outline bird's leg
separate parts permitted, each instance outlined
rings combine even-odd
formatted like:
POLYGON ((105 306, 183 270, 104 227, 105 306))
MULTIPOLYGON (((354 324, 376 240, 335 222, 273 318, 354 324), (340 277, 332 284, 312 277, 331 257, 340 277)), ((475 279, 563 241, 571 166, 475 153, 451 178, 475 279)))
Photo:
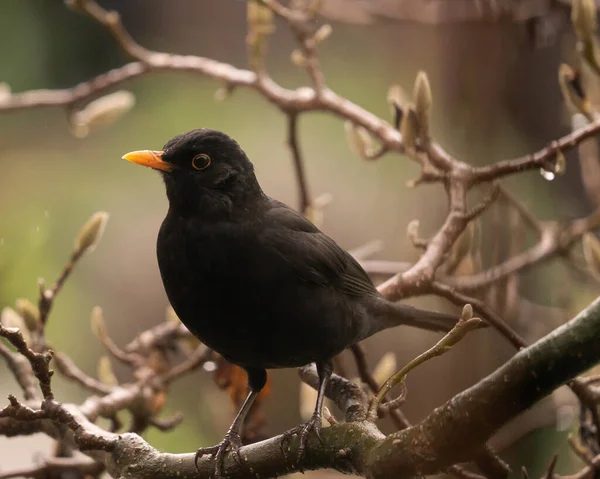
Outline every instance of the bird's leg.
POLYGON ((327 383, 331 376, 333 371, 332 361, 316 362, 317 371, 319 379, 319 388, 314 412, 310 419, 304 424, 288 432, 286 435, 299 434, 299 441, 297 463, 299 463, 303 458, 306 450, 306 446, 310 432, 313 431, 321 442, 322 413, 323 405, 327 383))
POLYGON ((212 447, 200 448, 196 451, 195 460, 196 468, 198 468, 198 460, 205 455, 209 454, 214 457, 215 465, 215 479, 222 477, 222 471, 224 463, 225 453, 229 450, 233 458, 240 464, 242 464, 239 453, 242 443, 239 432, 246 416, 253 404, 256 398, 266 383, 266 371, 263 369, 255 369, 245 368, 248 374, 248 380, 250 391, 247 397, 233 421, 223 440, 218 444, 212 447))

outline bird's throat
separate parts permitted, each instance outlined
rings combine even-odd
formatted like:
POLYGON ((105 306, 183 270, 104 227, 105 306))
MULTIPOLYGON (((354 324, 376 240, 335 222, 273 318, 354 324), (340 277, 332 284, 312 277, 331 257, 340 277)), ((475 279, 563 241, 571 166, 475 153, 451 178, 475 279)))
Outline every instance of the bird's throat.
POLYGON ((167 196, 169 201, 171 211, 181 216, 192 216, 210 221, 215 220, 219 221, 230 218, 243 211, 251 210, 262 201, 264 195, 255 178, 250 181, 241 182, 239 178, 232 176, 225 178, 223 182, 216 185, 206 186, 196 182, 185 179, 183 181, 164 175, 167 196))

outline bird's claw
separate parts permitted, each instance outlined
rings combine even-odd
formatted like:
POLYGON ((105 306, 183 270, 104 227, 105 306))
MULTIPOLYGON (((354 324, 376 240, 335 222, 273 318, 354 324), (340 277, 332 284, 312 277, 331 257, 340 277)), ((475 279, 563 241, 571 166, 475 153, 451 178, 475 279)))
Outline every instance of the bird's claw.
POLYGON ((243 465, 239 452, 242 445, 241 439, 238 433, 233 431, 228 431, 222 441, 217 445, 198 449, 195 455, 195 464, 197 469, 199 469, 198 464, 199 459, 206 455, 211 455, 215 463, 214 479, 220 479, 223 475, 223 469, 225 456, 228 451, 236 462, 241 466, 243 465))
POLYGON ((307 422, 292 429, 284 433, 284 436, 281 447, 283 452, 285 453, 284 444, 291 439, 292 436, 299 435, 299 441, 298 452, 296 460, 296 466, 302 473, 302 469, 300 465, 305 455, 308 439, 311 431, 313 431, 321 443, 324 443, 321 435, 322 421, 320 414, 315 413, 307 422))

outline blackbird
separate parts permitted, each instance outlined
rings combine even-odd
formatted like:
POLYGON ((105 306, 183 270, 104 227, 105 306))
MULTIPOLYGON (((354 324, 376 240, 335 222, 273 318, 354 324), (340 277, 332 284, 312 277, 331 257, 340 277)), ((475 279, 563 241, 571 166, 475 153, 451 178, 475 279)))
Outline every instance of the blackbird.
POLYGON ((310 430, 319 435, 324 394, 327 382, 332 373, 332 358, 348 347, 382 330, 399 325, 406 325, 437 331, 449 331, 458 319, 454 316, 424 311, 405 305, 395 304, 382 297, 367 274, 355 259, 301 214, 263 193, 255 175, 253 165, 237 142, 224 133, 209 129, 196 129, 174 137, 166 143, 161 151, 135 151, 125 155, 123 159, 161 171, 170 207, 158 234, 157 255, 161 276, 169 301, 180 319, 198 339, 247 372, 250 392, 222 442, 215 446, 197 450, 196 459, 210 453, 216 461, 216 474, 220 475, 225 452, 229 449, 236 459, 241 445, 239 431, 245 416, 266 381, 266 369, 296 367, 315 362, 320 382, 314 415, 307 423, 297 428, 300 437, 299 456, 303 455, 310 430))

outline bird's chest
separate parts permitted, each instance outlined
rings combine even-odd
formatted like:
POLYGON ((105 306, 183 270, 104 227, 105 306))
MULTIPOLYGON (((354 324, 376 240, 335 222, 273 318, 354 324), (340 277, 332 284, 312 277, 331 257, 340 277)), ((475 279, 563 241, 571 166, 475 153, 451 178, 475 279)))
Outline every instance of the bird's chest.
POLYGON ((270 281, 267 275, 261 272, 261 264, 264 259, 256 240, 256 233, 250 228, 235 228, 217 225, 210 228, 199 228, 192 224, 164 224, 159 235, 157 252, 160 271, 168 298, 182 322, 203 341, 218 350, 221 342, 235 343, 237 338, 241 341, 252 336, 256 322, 255 316, 267 299, 263 297, 270 281))

